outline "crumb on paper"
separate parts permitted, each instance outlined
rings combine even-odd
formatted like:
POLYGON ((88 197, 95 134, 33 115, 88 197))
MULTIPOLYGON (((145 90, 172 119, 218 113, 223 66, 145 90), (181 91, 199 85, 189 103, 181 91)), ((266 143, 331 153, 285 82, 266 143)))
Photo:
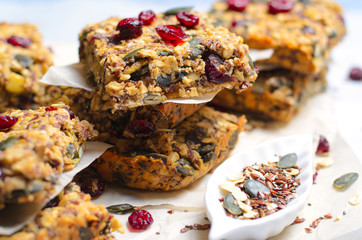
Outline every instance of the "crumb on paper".
POLYGON ((361 193, 360 192, 356 192, 358 193, 355 193, 353 197, 349 200, 348 201, 349 204, 353 206, 355 206, 359 204, 360 202, 360 197, 361 193))

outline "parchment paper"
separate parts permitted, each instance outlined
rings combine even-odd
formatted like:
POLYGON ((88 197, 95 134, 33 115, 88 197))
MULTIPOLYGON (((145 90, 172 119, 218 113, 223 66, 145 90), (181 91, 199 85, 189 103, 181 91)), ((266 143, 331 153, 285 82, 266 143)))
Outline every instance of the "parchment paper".
MULTIPOLYGON (((94 91, 94 87, 91 86, 87 80, 86 75, 87 74, 83 71, 84 67, 80 62, 70 64, 61 66, 57 65, 50 68, 40 81, 41 82, 49 85, 64 86, 77 88, 81 88, 91 92, 94 91)), ((210 92, 202 96, 190 98, 187 99, 183 98, 168 99, 163 103, 167 103, 194 104, 199 104, 208 102, 212 100, 218 92, 210 92)), ((252 59, 257 60, 268 58, 273 54, 273 49, 259 50, 252 49, 250 52, 252 59)), ((60 57, 58 61, 64 63, 64 57, 60 57)), ((64 45, 59 45, 59 49, 65 49, 64 45)), ((58 55, 61 56, 61 54, 58 55)), ((74 59, 74 57, 71 58, 74 59)))
MULTIPOLYGON (((360 227, 361 204, 353 207, 346 203, 358 189, 362 189, 361 178, 348 190, 344 192, 337 192, 332 187, 333 180, 346 172, 353 171, 361 173, 361 166, 353 152, 337 133, 337 128, 330 94, 324 93, 310 99, 298 115, 288 125, 276 124, 268 128, 258 128, 240 134, 239 141, 232 154, 243 149, 257 144, 272 138, 300 133, 312 133, 317 140, 319 134, 325 135, 331 143, 331 157, 334 162, 331 167, 320 170, 317 179, 317 184, 313 185, 309 202, 313 205, 304 208, 299 215, 307 220, 303 223, 288 227, 279 235, 272 239, 328 239, 348 233, 360 227), (334 216, 340 217, 340 221, 323 220, 312 234, 305 233, 304 228, 317 218, 330 212, 334 216), (342 216, 343 209, 348 213, 342 216)), ((185 233, 180 233, 181 229, 187 225, 210 223, 205 218, 204 195, 205 187, 210 175, 209 174, 185 189, 173 192, 148 192, 109 186, 104 194, 94 202, 103 204, 107 206, 122 203, 129 203, 136 206, 153 204, 157 207, 147 208, 151 213, 155 221, 147 231, 134 233, 127 229, 125 234, 114 233, 114 236, 118 239, 207 239, 208 231, 199 231, 191 230, 185 233), (172 215, 166 212, 172 209, 176 209, 172 215)), ((55 58, 60 64, 67 64, 77 61, 75 57, 67 59, 63 49, 69 50, 68 56, 72 56, 72 51, 77 48, 71 45, 60 50, 62 58, 55 58)), ((124 215, 113 215, 126 226, 129 214, 124 215)), ((54 45, 55 53, 57 53, 56 45, 54 45)))
MULTIPOLYGON (((19 230, 27 223, 34 219, 34 218, 47 202, 40 204, 33 203, 21 204, 12 204, 8 206, 4 209, 0 211, 0 235, 9 235, 19 230)), ((83 169, 87 167, 108 148, 112 145, 104 143, 98 142, 87 142, 87 147, 81 159, 74 169, 71 170, 60 175, 59 182, 55 187, 56 192, 49 199, 49 200, 59 194, 65 186, 69 184, 75 175, 83 169)))

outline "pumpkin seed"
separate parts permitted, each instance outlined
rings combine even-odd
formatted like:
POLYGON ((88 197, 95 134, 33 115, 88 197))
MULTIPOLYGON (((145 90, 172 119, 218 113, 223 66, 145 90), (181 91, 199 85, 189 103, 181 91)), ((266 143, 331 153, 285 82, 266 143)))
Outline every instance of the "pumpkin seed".
POLYGON ((230 148, 233 148, 237 142, 239 134, 240 133, 236 130, 235 130, 232 135, 231 135, 229 139, 228 144, 230 148))
POLYGON ((245 182, 244 187, 245 192, 249 194, 251 198, 259 198, 259 192, 262 193, 270 193, 270 189, 263 184, 258 181, 254 180, 249 180, 245 182))
POLYGON ((255 69, 255 67, 254 62, 250 56, 250 55, 247 54, 247 56, 249 60, 249 65, 251 69, 255 69))
POLYGON ((235 199, 231 193, 229 193, 225 195, 223 204, 225 209, 230 213, 236 216, 241 215, 243 213, 240 207, 234 203, 235 201, 235 199))
POLYGON ((280 159, 277 164, 277 167, 280 168, 284 169, 294 167, 297 162, 297 157, 296 153, 289 153, 280 158, 280 159))
POLYGON ((125 59, 125 61, 130 59, 134 57, 135 57, 136 54, 142 49, 144 49, 144 47, 139 47, 141 48, 137 48, 133 50, 126 54, 123 58, 124 61, 125 59))
POLYGON ((209 145, 202 146, 197 149, 197 153, 198 151, 200 155, 204 155, 212 151, 214 151, 214 150, 216 146, 216 144, 207 144, 209 145))
POLYGON ((151 94, 149 95, 145 97, 144 96, 143 102, 146 104, 155 105, 163 102, 163 100, 162 96, 158 95, 155 95, 151 94))
POLYGON ((161 50, 161 51, 158 52, 158 56, 167 56, 171 54, 171 52, 161 50))
POLYGON ((9 147, 17 141, 19 140, 19 138, 11 137, 8 138, 0 142, 0 151, 2 151, 9 147))
POLYGON ((190 141, 196 144, 202 143, 201 142, 204 137, 205 139, 206 134, 205 133, 202 129, 198 128, 194 128, 196 129, 191 130, 185 134, 185 141, 190 141))
POLYGON ((138 80, 140 79, 149 72, 149 68, 148 65, 144 65, 146 66, 142 66, 142 67, 131 74, 131 80, 138 80))
POLYGON ((111 213, 118 214, 124 214, 134 210, 135 208, 135 207, 127 203, 122 204, 113 205, 106 207, 109 212, 111 213))
POLYGON ((206 154, 201 158, 203 159, 203 163, 209 162, 211 160, 216 160, 217 156, 216 153, 212 152, 210 152, 206 154))
POLYGON ((17 61, 25 68, 26 68, 34 63, 33 58, 30 57, 25 55, 17 54, 19 55, 15 55, 15 57, 16 61, 17 61))
POLYGON ((190 47, 193 51, 190 56, 190 59, 195 59, 199 56, 203 54, 204 50, 203 52, 202 46, 200 46, 201 40, 200 38, 194 38, 189 41, 190 47))
POLYGON ((345 174, 338 178, 334 180, 333 185, 336 189, 338 189, 342 190, 346 189, 351 185, 358 179, 359 175, 358 173, 352 172, 353 173, 349 173, 345 174))
POLYGON ((171 75, 167 74, 164 76, 161 75, 156 78, 156 81, 160 86, 165 87, 169 87, 171 84, 171 75))
POLYGON ((75 159, 79 158, 79 153, 76 149, 75 145, 72 143, 70 143, 67 147, 67 149, 66 147, 68 157, 73 158, 71 159, 75 159))
POLYGON ((216 19, 215 21, 211 23, 215 28, 222 26, 225 22, 221 19, 216 19))
POLYGON ((168 158, 164 155, 156 153, 152 153, 144 155, 148 158, 152 158, 156 160, 156 159, 160 159, 164 164, 167 164, 167 160, 168 158))
POLYGON ((184 176, 192 176, 194 174, 195 170, 186 159, 182 158, 178 160, 178 163, 176 167, 177 171, 183 175, 184 176))
POLYGON ((310 0, 299 0, 299 2, 305 5, 306 5, 310 4, 310 0))
POLYGON ((335 30, 333 29, 329 32, 328 37, 329 38, 336 38, 337 36, 337 34, 335 30))
POLYGON ((181 12, 188 12, 192 10, 194 8, 192 7, 182 7, 178 8, 174 8, 170 9, 163 13, 167 16, 174 15, 175 15, 181 12))
POLYGON ((87 227, 80 227, 79 229, 79 233, 78 235, 80 240, 91 240, 92 238, 92 234, 89 228, 87 227))

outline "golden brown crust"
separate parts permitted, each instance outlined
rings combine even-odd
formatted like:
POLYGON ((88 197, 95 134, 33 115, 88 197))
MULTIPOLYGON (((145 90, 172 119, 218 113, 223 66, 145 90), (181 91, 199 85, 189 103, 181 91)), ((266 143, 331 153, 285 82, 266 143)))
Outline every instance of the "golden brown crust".
POLYGON ((320 74, 308 75, 281 69, 266 71, 260 71, 258 81, 254 84, 253 88, 246 91, 242 94, 238 94, 234 91, 225 90, 220 92, 213 100, 211 103, 216 106, 221 107, 247 115, 248 119, 267 120, 274 120, 286 122, 290 121, 300 109, 305 101, 311 96, 324 90, 327 84, 326 77, 327 68, 325 68, 320 74))
POLYGON ((239 118, 234 115, 219 112, 209 107, 203 107, 197 112, 182 122, 174 129, 156 132, 147 139, 137 138, 132 140, 128 139, 118 139, 116 147, 109 150, 102 155, 93 165, 103 177, 108 181, 113 182, 133 188, 167 191, 180 189, 185 187, 204 175, 227 157, 228 153, 233 149, 237 141, 238 135, 246 121, 244 116, 239 118))
POLYGON ((188 36, 183 43, 176 46, 165 43, 156 32, 155 27, 161 25, 179 25, 175 16, 166 16, 162 14, 158 14, 155 21, 149 26, 143 26, 143 32, 140 37, 128 40, 116 40, 118 32, 116 27, 121 18, 111 18, 102 22, 88 25, 83 29, 79 36, 80 44, 80 59, 85 65, 91 79, 97 86, 97 92, 108 108, 112 110, 119 109, 124 110, 140 106, 161 103, 168 99, 198 97, 210 92, 217 92, 225 88, 230 89, 234 87, 240 91, 247 89, 256 80, 256 73, 249 63, 248 50, 241 37, 236 36, 223 27, 214 28, 209 22, 206 15, 192 12, 200 18, 200 23, 194 28, 182 28, 188 36), (205 74, 205 58, 211 53, 216 54, 222 61, 218 67, 218 71, 229 77, 227 82, 217 83, 209 81, 205 74), (137 51, 132 57, 128 57, 132 51, 137 51), (191 56, 196 51, 197 55, 191 56))
POLYGON ((91 239, 95 240, 108 239, 115 239, 109 234, 122 226, 112 215, 110 215, 104 206, 93 203, 89 195, 81 192, 78 186, 74 184, 71 184, 57 197, 59 202, 55 206, 43 209, 32 222, 28 223, 22 230, 10 236, 0 236, 0 240, 17 240, 15 239, 30 240, 51 239, 56 240, 71 239, 78 240, 91 239))
POLYGON ((66 105, 59 104, 48 107, 43 107, 36 110, 10 110, 2 115, 19 118, 16 124, 9 128, 0 130, 0 168, 1 172, 0 183, 0 203, 35 202, 42 202, 51 195, 58 178, 62 172, 72 170, 82 155, 86 140, 96 135, 91 125, 85 121, 81 121, 71 113, 66 105))
POLYGON ((35 102, 36 98, 43 95, 45 90, 43 85, 39 83, 40 79, 47 70, 53 63, 51 54, 48 48, 43 45, 41 36, 36 26, 27 23, 21 24, 16 24, 0 23, 0 112, 6 111, 10 107, 20 108, 23 109, 35 106, 35 102), (14 36, 25 38, 29 43, 28 47, 26 43, 23 47, 8 43, 8 39, 14 36))
POLYGON ((250 48, 259 49, 274 49, 274 53, 271 58, 260 62, 264 64, 273 64, 281 67, 295 70, 307 73, 313 72, 314 73, 321 71, 329 57, 330 51, 334 46, 342 40, 346 32, 343 17, 342 9, 336 2, 328 0, 316 0, 302 1, 290 0, 294 2, 294 6, 290 12, 284 13, 272 14, 268 13, 268 8, 267 1, 253 1, 248 5, 244 11, 240 12, 228 9, 227 3, 223 1, 216 2, 208 15, 238 35, 243 37, 245 42, 250 48))

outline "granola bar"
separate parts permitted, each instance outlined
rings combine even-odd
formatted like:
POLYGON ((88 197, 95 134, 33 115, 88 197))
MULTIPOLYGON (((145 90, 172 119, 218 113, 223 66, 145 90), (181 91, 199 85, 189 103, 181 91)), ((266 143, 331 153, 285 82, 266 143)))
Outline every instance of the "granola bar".
POLYGON ((24 109, 34 107, 34 98, 43 94, 45 89, 38 81, 53 63, 51 54, 48 48, 43 46, 42 39, 40 34, 35 26, 26 23, 22 24, 18 24, 0 23, 0 112, 6 111, 10 107, 24 109))
POLYGON ((113 140, 119 137, 135 138, 136 137, 146 137, 159 130, 173 128, 182 121, 202 107, 205 104, 184 104, 168 103, 153 105, 141 106, 137 108, 128 110, 117 110, 113 112, 102 108, 104 103, 97 94, 92 93, 85 90, 68 87, 62 87, 52 86, 47 88, 48 101, 53 102, 63 102, 70 106, 72 111, 81 119, 84 119, 94 124, 94 128, 100 133, 94 140, 105 141, 114 144, 113 140))
POLYGON ((10 110, 0 115, 0 204, 3 208, 6 203, 42 202, 51 195, 60 174, 65 171, 71 170, 79 160, 85 147, 86 140, 96 135, 96 133, 87 121, 80 121, 64 104, 59 104, 40 108, 36 110, 10 110), (3 125, 11 121, 11 125, 3 125))
POLYGON ((226 1, 220 1, 216 2, 209 14, 215 21, 229 28, 231 31, 244 38, 245 42, 250 48, 257 49, 273 49, 275 53, 268 59, 256 63, 259 67, 261 64, 274 65, 307 73, 315 73, 321 71, 329 58, 330 50, 344 37, 346 30, 341 7, 333 1, 327 0, 306 0, 302 1, 292 0, 287 1, 292 3, 292 7, 290 11, 285 13, 271 13, 268 5, 272 1, 252 1, 246 7, 244 11, 237 11, 230 9, 226 1))
POLYGON ((54 199, 38 214, 34 220, 29 223, 20 231, 10 236, 0 236, 0 240, 13 240, 20 239, 24 240, 45 239, 77 239, 81 240, 86 239, 114 239, 110 234, 111 232, 123 227, 113 216, 109 214, 105 207, 91 202, 91 196, 81 192, 79 187, 73 183, 67 186, 61 194, 60 194, 54 199))
POLYGON ((214 167, 225 159, 234 147, 237 141, 239 133, 242 129, 246 121, 244 116, 240 117, 233 115, 217 111, 209 107, 203 107, 197 112, 179 124, 176 128, 162 131, 156 132, 148 138, 124 139, 118 139, 116 147, 110 149, 103 154, 93 165, 106 181, 112 182, 133 188, 152 190, 160 190, 164 191, 175 190, 185 187, 204 175, 214 167))
POLYGON ((158 14, 150 25, 143 25, 140 30, 142 35, 126 40, 119 40, 124 37, 119 29, 121 22, 130 20, 114 17, 98 23, 87 25, 79 35, 80 46, 79 51, 80 60, 88 72, 90 81, 94 83, 98 95, 108 104, 104 106, 112 110, 116 109, 125 110, 141 106, 158 104, 168 99, 198 97, 211 92, 217 92, 225 88, 235 88, 239 91, 245 90, 253 84, 257 75, 248 55, 248 48, 243 42, 242 38, 230 32, 224 27, 215 27, 210 24, 206 15, 192 12, 193 16, 199 18, 199 24, 191 28, 181 27, 175 15, 163 14, 158 14), (182 38, 177 41, 169 41, 159 32, 162 30, 171 31, 174 36, 182 38))
POLYGON ((314 75, 310 74, 308 75, 283 69, 279 69, 267 71, 261 71, 259 74, 258 81, 254 84, 253 88, 246 91, 242 94, 238 94, 233 91, 225 90, 221 91, 213 100, 211 104, 245 114, 250 118, 258 120, 274 120, 286 122, 290 121, 295 114, 299 111, 305 101, 311 96, 324 90, 327 84, 326 77, 327 68, 326 68, 319 74, 314 75))

